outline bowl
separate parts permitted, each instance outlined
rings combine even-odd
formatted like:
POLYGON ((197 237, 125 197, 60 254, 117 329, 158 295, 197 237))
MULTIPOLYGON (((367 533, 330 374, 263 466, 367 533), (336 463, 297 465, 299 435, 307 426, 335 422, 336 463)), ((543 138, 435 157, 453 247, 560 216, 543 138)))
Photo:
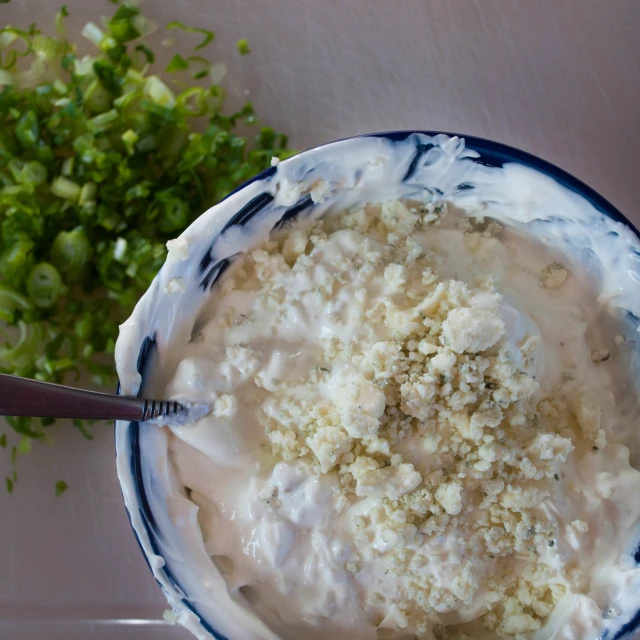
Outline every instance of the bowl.
MULTIPOLYGON (((300 216, 319 216, 334 207, 348 208, 360 202, 396 198, 418 198, 430 193, 452 200, 466 210, 480 212, 489 205, 503 219, 553 243, 581 263, 599 282, 611 306, 623 312, 625 333, 632 348, 628 374, 639 380, 637 335, 640 312, 640 239, 637 231, 621 213, 594 190, 556 166, 521 150, 479 138, 427 131, 399 131, 357 136, 318 147, 274 165, 249 181, 198 218, 171 248, 168 259, 126 323, 122 325, 115 354, 122 393, 160 394, 180 358, 170 344, 188 338, 198 314, 218 280, 236 257, 271 231, 300 216)), ((120 422, 116 424, 117 471, 130 521, 141 548, 174 613, 172 617, 200 638, 276 638, 259 620, 247 629, 236 624, 236 618, 251 607, 248 602, 228 596, 222 579, 198 538, 196 508, 180 490, 170 468, 165 430, 146 425, 120 422)), ((610 638, 624 638, 640 626, 640 592, 636 609, 621 616, 610 638)), ((630 548, 628 552, 640 562, 640 549, 630 548)))

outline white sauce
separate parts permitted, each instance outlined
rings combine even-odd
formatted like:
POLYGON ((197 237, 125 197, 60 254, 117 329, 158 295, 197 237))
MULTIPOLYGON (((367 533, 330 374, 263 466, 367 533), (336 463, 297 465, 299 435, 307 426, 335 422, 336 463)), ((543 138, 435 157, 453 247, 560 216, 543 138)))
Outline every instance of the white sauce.
MULTIPOLYGON (((274 467, 260 446, 264 436, 249 410, 240 402, 232 419, 204 418, 197 425, 175 429, 170 444, 172 465, 166 463, 167 439, 151 435, 149 454, 159 458, 158 476, 170 494, 152 496, 160 527, 176 536, 162 552, 200 612, 231 638, 376 638, 376 631, 362 612, 362 588, 344 568, 353 551, 347 529, 349 509, 336 516, 332 507, 337 494, 327 476, 318 477, 300 463, 281 463, 274 467), (276 487, 283 500, 276 513, 264 506, 265 489, 276 487), (277 635, 260 623, 247 605, 247 599, 277 635), (209 559, 212 555, 227 574, 225 582, 209 559), (192 488, 191 502, 180 495, 180 485, 192 488), (226 556, 234 561, 231 572, 226 556)), ((498 275, 505 298, 501 312, 514 345, 526 334, 540 334, 543 343, 533 367, 543 390, 557 386, 569 361, 604 412, 609 438, 637 449, 635 389, 614 399, 614 392, 630 374, 633 353, 599 366, 591 362, 591 350, 606 334, 612 347, 613 335, 625 332, 630 351, 629 328, 623 323, 611 332, 605 316, 623 311, 639 312, 640 296, 635 268, 637 240, 625 227, 601 216, 586 202, 548 178, 515 164, 497 170, 474 164, 458 140, 442 137, 410 185, 399 184, 411 158, 410 149, 377 138, 336 144, 336 168, 326 169, 330 146, 281 163, 277 172, 283 172, 281 197, 288 202, 294 190, 308 191, 322 177, 333 191, 323 187, 323 201, 313 215, 359 202, 422 194, 422 185, 440 188, 447 200, 526 230, 565 256, 573 274, 588 271, 604 313, 599 312, 583 278, 573 278, 559 290, 544 290, 532 273, 539 273, 549 260, 516 240, 485 256, 483 265, 466 261, 461 232, 440 228, 419 240, 441 252, 440 274, 468 281, 476 268, 498 275), (476 190, 457 192, 454 188, 463 181, 475 184, 476 190), (325 163, 308 171, 316 156, 325 163), (354 167, 366 169, 356 178, 354 167)), ((627 449, 612 443, 603 451, 570 456, 563 485, 575 481, 581 493, 560 493, 540 507, 559 530, 557 553, 547 560, 582 566, 582 595, 571 595, 561 602, 536 638, 596 638, 606 625, 615 629, 639 608, 640 573, 632 559, 640 514, 635 496, 640 489, 640 474, 629 466, 627 449), (578 518, 589 523, 589 533, 580 537, 567 532, 567 524, 578 518), (617 621, 602 621, 602 609, 612 607, 621 614, 617 621)), ((294 379, 301 371, 314 366, 314 356, 300 357, 295 343, 336 331, 356 335, 362 326, 355 317, 351 323, 348 304, 354 294, 346 285, 340 326, 326 319, 325 309, 281 320, 267 343, 262 334, 235 336, 236 341, 262 342, 258 361, 220 364, 216 344, 222 346, 226 336, 205 326, 205 342, 187 345, 194 319, 206 295, 156 304, 157 293, 147 294, 123 329, 117 347, 118 370, 125 392, 136 391, 140 381, 134 365, 140 338, 156 327, 163 374, 155 383, 162 388, 178 369, 169 390, 178 398, 208 403, 221 394, 244 389, 254 376, 262 374, 267 389, 271 379, 294 379), (209 357, 178 363, 186 355, 203 356, 203 344, 209 357)), ((218 260, 260 240, 282 213, 277 210, 262 217, 246 231, 231 229, 216 244, 218 260)), ((184 246, 202 247, 225 220, 206 214, 183 234, 184 246)), ((153 289, 178 276, 195 292, 197 253, 162 272, 153 289)), ((165 581, 163 585, 180 621, 204 639, 209 637, 165 581)), ((231 212, 266 186, 255 184, 224 202, 231 212)), ((119 469, 127 505, 131 510, 130 483, 119 449, 119 469)), ((322 392, 332 396, 342 383, 338 366, 335 381, 322 392)), ((460 611, 453 623, 475 618, 473 608, 460 611)), ((134 524, 149 555, 149 543, 134 513, 134 524)), ((433 569, 447 579, 446 565, 434 562, 433 569)), ((372 562, 370 583, 380 579, 372 562)), ((350 509, 367 509, 361 501, 350 509)), ((251 299, 233 302, 250 306, 251 299)))

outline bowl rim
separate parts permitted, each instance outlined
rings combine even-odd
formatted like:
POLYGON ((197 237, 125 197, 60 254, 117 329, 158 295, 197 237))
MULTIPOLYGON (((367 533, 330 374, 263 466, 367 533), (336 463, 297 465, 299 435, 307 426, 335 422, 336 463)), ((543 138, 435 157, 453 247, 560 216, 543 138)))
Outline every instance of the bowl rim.
MULTIPOLYGON (((420 134, 432 137, 443 135, 451 138, 456 137, 464 140, 465 147, 476 151, 482 155, 501 155, 503 160, 498 164, 479 161, 486 166, 500 167, 506 162, 514 162, 525 165, 553 178, 563 186, 583 197, 601 213, 629 227, 640 240, 640 229, 606 198, 586 183, 568 171, 553 163, 527 151, 511 145, 486 138, 454 132, 437 130, 409 129, 405 130, 392 130, 348 136, 314 146, 290 156, 292 158, 336 144, 363 138, 384 138, 394 141, 401 141, 415 134, 420 134)), ((277 167, 271 166, 241 184, 218 202, 223 202, 252 183, 268 178, 275 173, 277 167)))
MULTIPOLYGON (((640 230, 611 202, 577 177, 553 163, 531 153, 510 145, 485 138, 446 131, 407 129, 367 133, 342 138, 311 147, 290 157, 296 157, 334 145, 364 138, 384 138, 394 142, 402 141, 415 134, 433 137, 441 135, 463 139, 465 148, 477 152, 480 156, 472 160, 486 166, 500 168, 506 163, 517 163, 533 169, 553 179, 561 185, 583 198, 600 213, 626 226, 640 241, 640 230)), ((177 595, 187 609, 197 617, 199 627, 217 640, 231 640, 216 630, 208 620, 202 616, 174 576, 167 562, 162 567, 154 569, 142 542, 133 524, 132 517, 125 501, 125 510, 136 541, 152 574, 164 592, 164 587, 155 573, 161 573, 164 579, 174 587, 177 595)), ((147 518, 154 519, 149 506, 140 465, 140 448, 136 430, 129 440, 126 453, 135 483, 134 502, 147 518)), ((218 204, 256 182, 268 179, 276 173, 277 167, 271 166, 242 183, 223 198, 218 204)), ((612 640, 621 640, 628 637, 640 628, 640 610, 615 634, 612 640)), ((143 378, 147 358, 156 341, 147 336, 142 343, 138 360, 138 368, 143 378)), ((147 533, 152 549, 158 549, 157 540, 153 530, 147 527, 147 533)), ((131 422, 120 428, 128 429, 139 424, 131 422)), ((640 562, 640 547, 636 555, 640 562)), ((124 488, 120 482, 124 501, 124 488)), ((120 395, 120 384, 116 392, 120 395)), ((119 429, 116 421, 115 432, 119 429)))

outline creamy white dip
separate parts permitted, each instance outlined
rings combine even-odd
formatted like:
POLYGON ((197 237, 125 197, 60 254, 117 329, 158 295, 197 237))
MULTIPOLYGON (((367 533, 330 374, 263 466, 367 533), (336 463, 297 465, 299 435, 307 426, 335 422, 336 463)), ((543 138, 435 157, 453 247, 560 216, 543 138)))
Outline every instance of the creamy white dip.
MULTIPOLYGON (((499 170, 472 164, 455 141, 442 140, 436 157, 419 178, 440 187, 441 198, 471 214, 498 220, 507 227, 494 233, 460 227, 455 213, 423 223, 433 210, 418 211, 421 223, 408 231, 385 230, 413 243, 398 255, 371 260, 370 253, 393 253, 396 239, 335 221, 322 242, 306 241, 300 269, 295 268, 295 242, 252 255, 248 278, 238 277, 239 261, 218 284, 210 301, 200 300, 171 320, 175 335, 158 337, 165 354, 162 381, 171 397, 214 404, 214 412, 194 425, 172 430, 162 468, 174 490, 165 505, 176 535, 210 565, 184 566, 193 603, 222 609, 216 622, 231 638, 368 638, 437 637, 445 624, 454 638, 525 634, 537 638, 595 638, 637 609, 638 572, 633 559, 640 509, 633 500, 640 487, 640 474, 628 462, 637 449, 636 391, 629 384, 635 349, 624 312, 635 312, 638 302, 631 233, 546 177, 514 164, 499 170), (498 387, 512 394, 504 410, 531 422, 548 440, 525 439, 515 417, 513 434, 491 439, 493 425, 462 437, 472 450, 447 457, 448 435, 429 428, 389 434, 384 385, 375 384, 379 376, 403 375, 371 361, 376 344, 402 342, 404 317, 388 322, 390 304, 406 312, 403 269, 426 256, 437 278, 421 292, 428 298, 444 282, 447 303, 432 316, 438 325, 424 344, 408 335, 402 347, 405 358, 417 358, 429 376, 438 371, 436 405, 450 393, 467 392, 459 366, 490 359, 498 387), (529 484, 539 490, 524 509, 527 530, 514 531, 519 522, 487 522, 482 546, 472 524, 509 492, 509 481, 520 492, 529 484), (308 420, 281 414, 290 407, 283 398, 308 406, 334 405, 347 439, 333 432, 299 429, 295 443, 284 425, 308 420), (432 511, 418 517, 401 501, 423 487, 432 511), (495 460, 512 455, 515 441, 523 449, 509 463, 516 473, 500 488, 502 463, 495 460), (362 436, 358 414, 380 423, 375 431, 362 436), (380 466, 357 475, 360 457, 374 459, 380 466), (286 292, 274 304, 264 293, 264 283, 286 292), (451 191, 462 181, 477 185, 476 191, 451 191), (523 585, 501 577, 528 575, 523 585), (538 404, 561 397, 564 406, 538 404), (197 308, 197 336, 191 335, 197 308), (331 350, 331 343, 353 345, 331 350)), ((416 196, 415 190, 375 182, 395 153, 371 140, 357 154, 370 153, 370 166, 355 182, 284 178, 275 194, 288 207, 307 191, 319 203, 318 214, 337 209, 331 194, 344 189, 339 200, 350 210, 360 201, 396 202, 389 197, 416 196)), ((119 371, 129 390, 136 389, 131 350, 149 303, 143 301, 118 343, 119 371)), ((188 263, 197 237, 216 228, 216 219, 207 217, 184 234, 171 260, 188 263)), ((435 420, 420 411, 420 390, 405 388, 402 413, 415 422, 435 420)), ((248 245, 248 233, 231 230, 221 239, 220 257, 248 245)), ((266 217, 250 231, 256 248, 273 223, 266 217)), ((197 622, 173 600, 181 620, 200 634, 197 622)), ((479 399, 441 411, 474 413, 479 399)), ((175 271, 187 288, 192 274, 175 271)))

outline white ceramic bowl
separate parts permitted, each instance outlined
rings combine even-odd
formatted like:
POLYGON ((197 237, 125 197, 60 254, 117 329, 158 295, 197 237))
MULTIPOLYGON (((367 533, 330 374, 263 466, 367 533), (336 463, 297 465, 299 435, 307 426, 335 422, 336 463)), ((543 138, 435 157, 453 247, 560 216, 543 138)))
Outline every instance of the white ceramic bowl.
MULTIPOLYGON (((272 229, 295 217, 320 215, 332 208, 348 208, 358 203, 401 197, 423 198, 426 190, 475 211, 489 204, 504 219, 538 236, 551 236, 554 244, 582 262, 601 282, 603 290, 615 292, 615 304, 625 312, 628 338, 635 347, 640 309, 640 243, 637 232, 621 213, 594 191, 559 168, 529 154, 488 140, 426 132, 390 132, 346 139, 309 150, 264 171, 197 219, 181 236, 189 247, 186 260, 169 258, 121 331, 116 354, 121 385, 124 393, 161 394, 180 357, 179 349, 171 349, 171 345, 188 339, 201 306, 215 291, 215 282, 238 254, 253 246, 272 229), (309 190, 320 184, 329 191, 321 203, 309 190), (177 277, 179 285, 177 293, 167 294, 167 284, 177 277)), ((201 638, 249 638, 270 637, 259 623, 250 631, 234 627, 229 608, 248 609, 241 596, 230 596, 198 536, 196 509, 177 485, 167 454, 167 433, 161 429, 120 422, 116 426, 117 467, 127 510, 136 536, 152 570, 180 622, 201 638)), ((640 613, 623 620, 617 638, 627 635, 640 624, 640 613)))

